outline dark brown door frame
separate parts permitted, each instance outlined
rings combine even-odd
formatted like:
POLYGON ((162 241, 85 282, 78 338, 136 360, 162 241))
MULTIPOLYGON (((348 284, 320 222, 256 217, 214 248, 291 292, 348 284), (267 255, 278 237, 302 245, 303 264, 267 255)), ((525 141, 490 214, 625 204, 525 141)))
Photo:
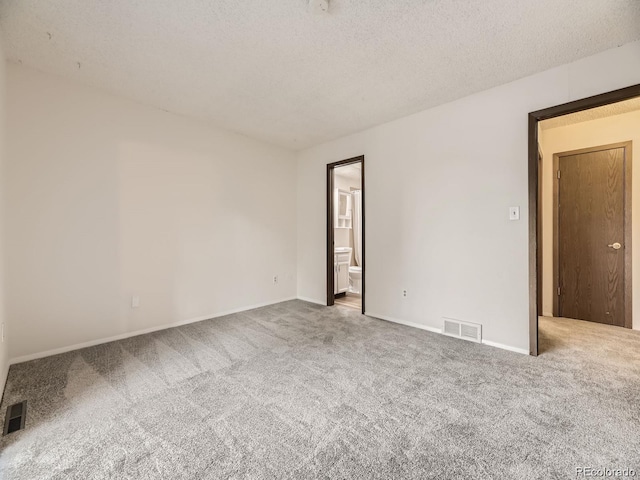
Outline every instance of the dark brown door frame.
MULTIPOLYGON (((625 266, 624 271, 624 328, 632 328, 632 203, 632 141, 625 141, 612 144, 591 147, 553 154, 553 172, 559 171, 560 157, 589 153, 618 148, 623 148, 625 152, 624 177, 624 259, 625 266)), ((558 291, 560 274, 559 241, 559 214, 558 210, 559 188, 558 179, 554 177, 553 196, 553 290, 554 294, 552 310, 553 316, 559 316, 559 296, 554 293, 558 291)))
POLYGON ((362 232, 362 255, 361 302, 361 312, 365 314, 365 266, 366 262, 365 247, 366 234, 365 233, 365 157, 364 155, 344 160, 327 164, 326 184, 327 188, 326 201, 326 232, 327 236, 326 253, 326 262, 327 306, 334 306, 334 279, 333 275, 334 265, 334 252, 333 203, 333 174, 336 167, 357 163, 361 163, 361 184, 362 206, 361 214, 362 232))
MULTIPOLYGON (((537 256, 537 270, 538 274, 537 281, 537 286, 538 292, 542 292, 543 282, 543 259, 541 254, 537 256)), ((538 222, 537 229, 537 241, 539 245, 542 245, 543 233, 543 227, 542 222, 538 222)), ((538 145, 538 171, 542 171, 543 154, 538 145)), ((542 312, 543 308, 542 301, 542 294, 538 294, 537 305, 538 312, 542 312)), ((538 202, 537 211, 538 218, 542 218, 542 202, 538 202)), ((538 198, 542 198, 542 182, 538 182, 538 198)))
POLYGON ((537 240, 538 216, 538 122, 543 120, 602 106, 633 98, 640 97, 640 84, 548 108, 529 113, 528 118, 528 159, 529 241, 529 321, 530 355, 538 356, 538 293, 537 280, 539 274, 537 270, 537 259, 541 252, 541 247, 537 240))

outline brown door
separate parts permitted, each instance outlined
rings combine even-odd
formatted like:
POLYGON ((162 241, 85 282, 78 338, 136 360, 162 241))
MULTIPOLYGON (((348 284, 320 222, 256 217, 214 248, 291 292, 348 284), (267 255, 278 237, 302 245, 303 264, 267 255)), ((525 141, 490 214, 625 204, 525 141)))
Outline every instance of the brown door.
POLYGON ((630 168, 630 159, 626 159, 626 144, 609 146, 558 154, 557 222, 558 308, 559 316, 627 327, 627 313, 630 317, 630 286, 630 264, 625 262, 625 252, 630 253, 630 215, 624 215, 630 206, 630 168))

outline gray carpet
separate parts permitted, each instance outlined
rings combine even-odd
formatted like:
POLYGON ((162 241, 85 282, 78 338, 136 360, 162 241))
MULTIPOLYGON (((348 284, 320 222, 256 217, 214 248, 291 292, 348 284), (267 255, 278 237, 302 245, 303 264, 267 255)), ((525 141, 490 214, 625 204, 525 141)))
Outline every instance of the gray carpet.
POLYGON ((171 479, 238 478, 486 478, 507 479, 576 478, 576 467, 634 467, 640 473, 640 336, 636 332, 567 320, 541 320, 544 355, 534 358, 365 317, 352 308, 329 308, 293 301, 12 366, 2 406, 24 399, 30 403, 26 430, 1 438, 0 475, 3 479, 171 479))

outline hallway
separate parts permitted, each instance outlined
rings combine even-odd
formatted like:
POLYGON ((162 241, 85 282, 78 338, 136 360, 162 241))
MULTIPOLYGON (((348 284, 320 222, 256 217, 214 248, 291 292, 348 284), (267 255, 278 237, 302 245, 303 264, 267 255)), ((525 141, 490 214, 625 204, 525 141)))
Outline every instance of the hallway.
POLYGON ((556 317, 539 317, 539 335, 540 355, 546 358, 551 356, 555 360, 565 358, 573 360, 580 359, 591 362, 596 358, 601 365, 606 365, 611 368, 630 369, 637 376, 640 372, 640 331, 586 321, 556 317))

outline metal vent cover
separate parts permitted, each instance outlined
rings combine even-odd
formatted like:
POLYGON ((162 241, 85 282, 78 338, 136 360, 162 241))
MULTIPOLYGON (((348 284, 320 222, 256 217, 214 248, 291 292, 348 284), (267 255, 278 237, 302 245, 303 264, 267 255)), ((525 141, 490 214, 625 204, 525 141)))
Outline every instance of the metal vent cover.
POLYGON ((466 340, 472 341, 477 343, 481 343, 481 332, 482 328, 481 324, 466 322, 448 318, 444 318, 443 334, 466 340))
POLYGON ((24 429, 27 410, 27 400, 8 406, 7 408, 3 436, 19 430, 24 429))
POLYGON ((456 336, 456 337, 460 336, 460 326, 459 322, 453 321, 448 319, 444 319, 444 325, 443 332, 448 335, 456 336))

